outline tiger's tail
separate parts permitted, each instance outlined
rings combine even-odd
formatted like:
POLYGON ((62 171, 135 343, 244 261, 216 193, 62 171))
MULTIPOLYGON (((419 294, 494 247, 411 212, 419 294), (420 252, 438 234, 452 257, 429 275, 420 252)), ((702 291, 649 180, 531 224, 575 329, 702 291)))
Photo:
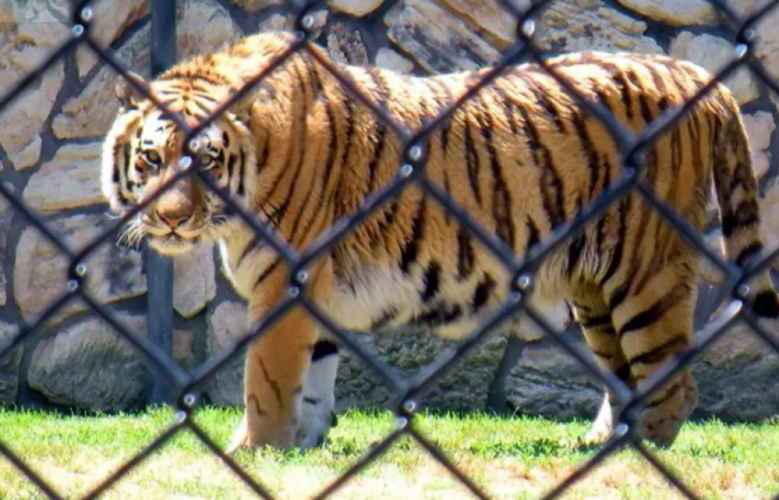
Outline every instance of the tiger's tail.
MULTIPOLYGON (((761 253, 763 246, 760 235, 760 212, 758 200, 757 181, 752 167, 749 147, 746 134, 737 105, 734 100, 729 120, 722 120, 715 128, 713 152, 713 177, 718 200, 725 252, 726 256, 740 266, 747 264, 751 258, 761 253)), ((754 277, 749 284, 751 291, 749 295, 753 302, 753 311, 760 317, 779 318, 779 297, 773 287, 769 271, 767 270, 754 277)))

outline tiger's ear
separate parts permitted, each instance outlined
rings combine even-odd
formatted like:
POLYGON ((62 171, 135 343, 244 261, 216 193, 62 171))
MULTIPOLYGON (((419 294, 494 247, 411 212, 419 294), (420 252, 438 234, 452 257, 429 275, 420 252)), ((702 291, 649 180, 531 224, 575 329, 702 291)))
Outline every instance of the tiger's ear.
POLYGON ((148 88, 148 85, 144 78, 134 72, 130 72, 125 76, 120 76, 114 87, 114 91, 116 96, 120 101, 123 107, 130 109, 137 108, 138 104, 145 99, 144 95, 127 79, 132 79, 136 82, 148 88))

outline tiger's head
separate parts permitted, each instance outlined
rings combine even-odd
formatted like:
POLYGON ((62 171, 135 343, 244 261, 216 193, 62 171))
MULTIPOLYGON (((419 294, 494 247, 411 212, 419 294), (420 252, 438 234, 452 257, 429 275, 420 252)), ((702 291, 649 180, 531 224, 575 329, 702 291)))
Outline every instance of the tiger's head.
MULTIPOLYGON (((102 190, 113 212, 121 215, 133 207, 149 199, 161 186, 183 169, 200 168, 206 170, 218 186, 226 190, 245 208, 251 198, 254 172, 255 152, 249 129, 237 115, 247 109, 231 109, 209 124, 189 145, 196 157, 188 157, 182 147, 186 137, 174 121, 164 116, 151 100, 144 97, 127 79, 121 78, 114 89, 122 105, 104 143, 102 159, 102 190)), ((179 254, 189 250, 199 241, 214 241, 227 235, 240 224, 239 219, 228 205, 193 173, 174 183, 129 221, 122 238, 135 246, 146 236, 151 247, 164 254, 179 254)), ((172 111, 177 113, 191 126, 201 123, 229 94, 205 79, 191 78, 160 79, 149 84, 150 91, 172 111)), ((140 76, 130 75, 138 81, 144 83, 140 76)), ((238 103, 237 107, 251 105, 238 103)))

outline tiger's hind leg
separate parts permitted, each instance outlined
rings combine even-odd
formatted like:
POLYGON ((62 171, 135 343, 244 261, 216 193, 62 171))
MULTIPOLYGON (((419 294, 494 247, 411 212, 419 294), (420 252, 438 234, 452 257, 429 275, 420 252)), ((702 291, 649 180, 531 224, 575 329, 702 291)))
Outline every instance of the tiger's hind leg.
MULTIPOLYGON (((647 387, 647 379, 683 349, 689 345, 693 338, 693 315, 696 292, 694 276, 687 261, 668 265, 644 279, 640 286, 630 292, 624 291, 630 288, 627 283, 611 292, 612 318, 617 329, 621 349, 630 366, 630 373, 640 391, 647 387)), ((649 399, 641 413, 641 435, 662 447, 671 446, 681 427, 695 408, 698 398, 697 386, 686 368, 659 390, 649 399)))
MULTIPOLYGON (((635 383, 631 376, 629 365, 622 353, 616 331, 612 323, 610 311, 605 303, 598 297, 590 297, 588 301, 574 303, 574 316, 577 322, 582 328, 583 334, 587 343, 594 355, 598 364, 605 370, 611 372, 631 389, 635 387, 635 383)), ((601 443, 607 440, 612 433, 618 410, 616 394, 607 389, 600 409, 591 429, 584 438, 584 444, 591 445, 601 443)))

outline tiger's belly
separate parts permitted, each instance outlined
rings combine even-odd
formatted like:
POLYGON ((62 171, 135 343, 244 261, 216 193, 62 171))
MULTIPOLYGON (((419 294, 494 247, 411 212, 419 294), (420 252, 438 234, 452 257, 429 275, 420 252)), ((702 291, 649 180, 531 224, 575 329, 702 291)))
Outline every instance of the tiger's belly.
POLYGON ((474 286, 462 285, 443 286, 436 296, 425 299, 422 291, 424 287, 410 275, 393 266, 367 266, 361 266, 358 272, 351 272, 348 277, 337 278, 331 299, 324 307, 339 326, 352 331, 371 331, 404 326, 414 326, 429 329, 444 337, 458 339, 465 337, 477 327, 479 323, 495 310, 495 306, 502 298, 496 295, 491 298, 490 302, 477 310, 472 305, 474 286))

